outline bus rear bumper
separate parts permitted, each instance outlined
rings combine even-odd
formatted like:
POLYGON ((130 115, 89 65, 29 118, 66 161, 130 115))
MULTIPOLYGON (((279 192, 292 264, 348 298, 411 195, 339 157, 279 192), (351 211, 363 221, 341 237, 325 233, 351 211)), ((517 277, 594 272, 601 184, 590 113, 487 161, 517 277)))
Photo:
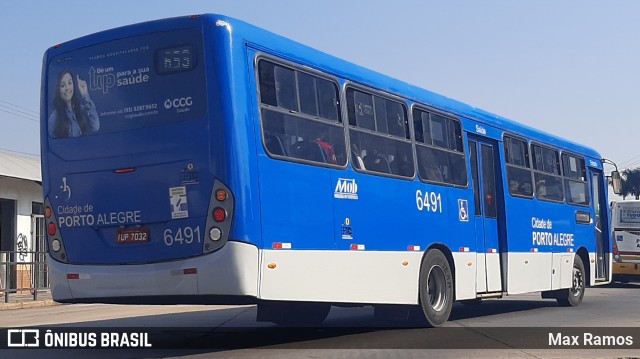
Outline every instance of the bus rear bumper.
POLYGON ((257 247, 244 243, 229 241, 223 248, 216 252, 198 257, 168 262, 133 265, 77 265, 61 263, 49 258, 50 280, 53 300, 60 302, 72 302, 93 303, 116 302, 120 299, 131 298, 121 302, 159 302, 151 298, 161 299, 166 298, 174 303, 180 303, 182 298, 185 303, 192 303, 194 298, 201 296, 214 297, 257 297, 259 256, 257 247), (141 301, 134 298, 148 298, 141 301))

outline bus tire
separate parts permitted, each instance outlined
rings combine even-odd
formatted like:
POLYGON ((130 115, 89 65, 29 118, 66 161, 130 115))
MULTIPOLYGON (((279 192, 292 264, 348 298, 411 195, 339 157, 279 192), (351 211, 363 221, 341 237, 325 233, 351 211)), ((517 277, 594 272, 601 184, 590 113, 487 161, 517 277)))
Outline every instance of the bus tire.
POLYGON ((419 288, 419 298, 422 311, 429 327, 437 327, 441 326, 448 320, 453 304, 453 278, 451 269, 449 263, 443 253, 437 249, 431 249, 423 258, 420 271, 419 288))
POLYGON ((572 287, 568 289, 562 290, 556 298, 557 302, 561 305, 575 307, 579 305, 582 301, 585 293, 586 285, 586 273, 582 259, 578 256, 575 255, 573 267, 572 282, 572 287))

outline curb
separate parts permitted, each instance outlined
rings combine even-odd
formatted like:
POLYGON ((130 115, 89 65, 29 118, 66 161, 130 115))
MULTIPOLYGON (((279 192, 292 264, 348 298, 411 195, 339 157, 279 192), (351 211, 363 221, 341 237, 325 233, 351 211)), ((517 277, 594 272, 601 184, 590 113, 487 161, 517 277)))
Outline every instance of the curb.
POLYGON ((49 306, 56 305, 60 304, 50 299, 43 300, 27 301, 22 302, 4 303, 0 303, 0 311, 21 309, 34 308, 49 306))

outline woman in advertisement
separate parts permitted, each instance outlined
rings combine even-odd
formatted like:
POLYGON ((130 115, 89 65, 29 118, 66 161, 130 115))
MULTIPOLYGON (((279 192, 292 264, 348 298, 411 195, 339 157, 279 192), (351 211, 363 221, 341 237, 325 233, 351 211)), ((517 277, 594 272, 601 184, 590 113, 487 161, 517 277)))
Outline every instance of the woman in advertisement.
POLYGON ((49 135, 56 138, 71 137, 76 137, 97 132, 100 127, 99 117, 94 103, 90 98, 86 82, 76 75, 75 82, 72 72, 67 70, 60 73, 58 77, 57 84, 53 101, 53 110, 49 117, 48 124, 49 135))

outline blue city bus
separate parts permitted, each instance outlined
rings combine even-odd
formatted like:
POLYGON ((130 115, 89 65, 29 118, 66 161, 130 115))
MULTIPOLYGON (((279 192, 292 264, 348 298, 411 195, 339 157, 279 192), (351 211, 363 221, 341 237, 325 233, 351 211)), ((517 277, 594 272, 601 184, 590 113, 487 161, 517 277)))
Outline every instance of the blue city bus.
POLYGON ((600 155, 594 150, 355 65, 235 19, 217 15, 200 15, 155 21, 108 30, 53 46, 44 55, 41 112, 42 164, 51 287, 54 301, 73 303, 195 303, 258 304, 258 320, 286 324, 323 322, 332 305, 372 305, 381 316, 402 307, 425 318, 427 325, 438 326, 447 321, 454 301, 469 302, 535 291, 568 307, 581 303, 586 286, 610 283, 612 257, 606 182, 600 155))

